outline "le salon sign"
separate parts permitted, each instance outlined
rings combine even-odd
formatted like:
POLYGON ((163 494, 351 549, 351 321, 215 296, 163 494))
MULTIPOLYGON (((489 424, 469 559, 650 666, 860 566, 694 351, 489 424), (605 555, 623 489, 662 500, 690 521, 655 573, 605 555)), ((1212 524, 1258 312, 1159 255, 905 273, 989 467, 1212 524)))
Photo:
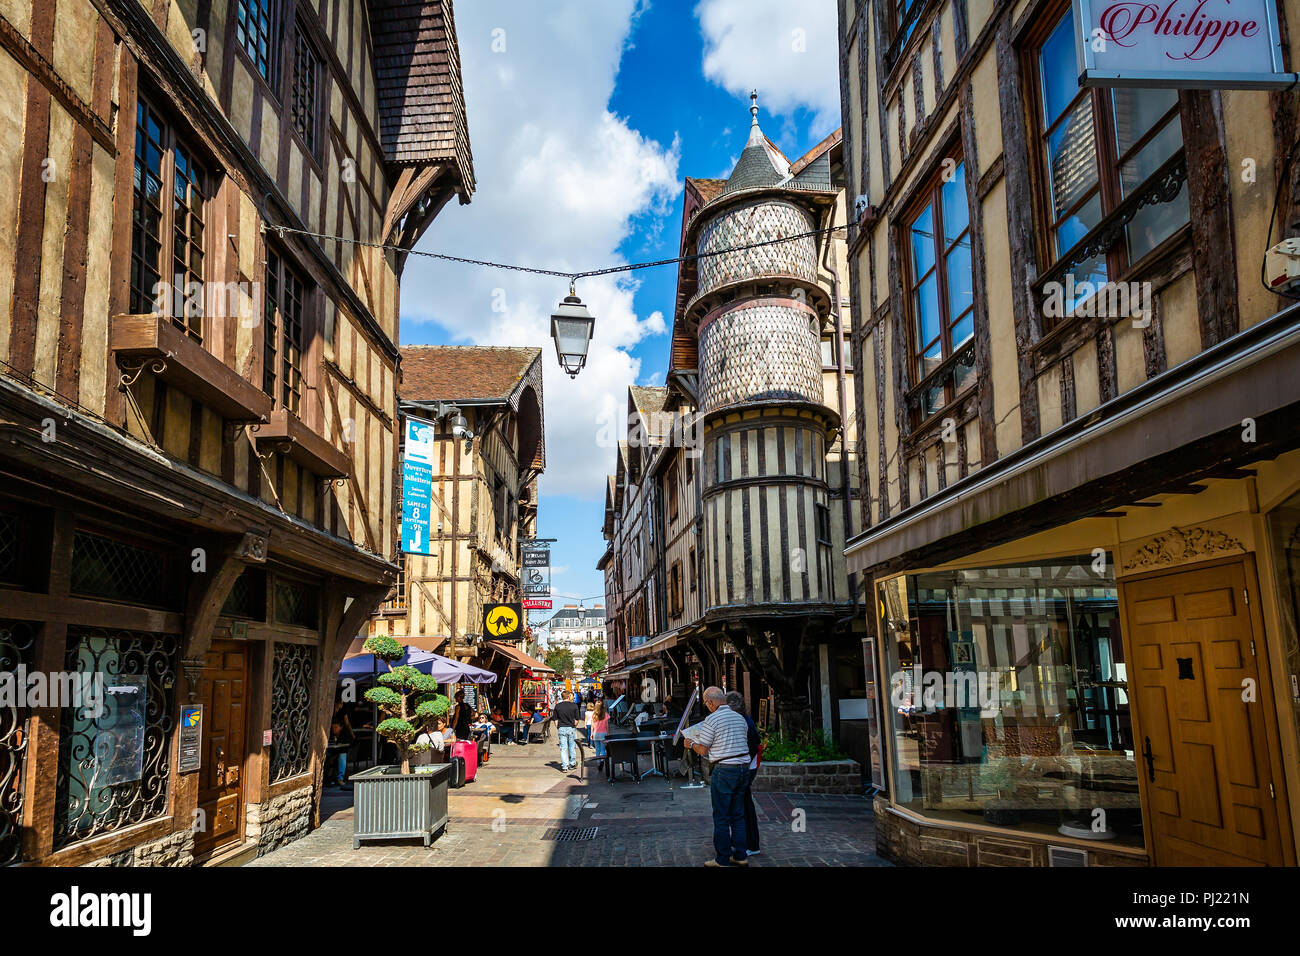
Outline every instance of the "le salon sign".
POLYGON ((1296 74, 1284 72, 1274 0, 1074 0, 1074 13, 1082 67, 1081 82, 1088 86, 1145 86, 1150 87, 1267 89, 1291 87, 1297 80, 1296 74))

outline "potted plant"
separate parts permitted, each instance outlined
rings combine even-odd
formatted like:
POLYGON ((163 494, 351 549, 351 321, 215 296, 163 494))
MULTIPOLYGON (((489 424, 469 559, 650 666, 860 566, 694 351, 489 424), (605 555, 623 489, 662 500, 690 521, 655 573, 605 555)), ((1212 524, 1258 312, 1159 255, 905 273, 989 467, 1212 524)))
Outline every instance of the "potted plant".
POLYGON ((448 790, 451 773, 450 764, 429 765, 412 772, 411 757, 428 749, 428 745, 417 741, 420 735, 432 731, 435 718, 446 714, 451 707, 447 697, 437 693, 437 681, 412 666, 396 664, 406 655, 406 647, 390 636, 371 636, 362 647, 387 665, 388 671, 377 677, 378 686, 366 691, 363 698, 377 705, 383 716, 375 730, 382 737, 395 745, 401 765, 373 767, 349 778, 354 785, 354 849, 365 839, 397 839, 419 837, 429 846, 435 833, 444 828, 448 820, 448 790))

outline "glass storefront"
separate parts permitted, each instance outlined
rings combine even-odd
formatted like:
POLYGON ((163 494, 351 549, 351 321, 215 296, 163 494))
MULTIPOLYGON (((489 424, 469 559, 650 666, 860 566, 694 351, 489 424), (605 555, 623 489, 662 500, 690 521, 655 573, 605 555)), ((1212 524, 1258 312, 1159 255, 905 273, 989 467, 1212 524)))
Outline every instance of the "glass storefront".
POLYGON ((894 802, 927 817, 1136 846, 1143 846, 1137 758, 1133 737, 1116 586, 1111 555, 1100 553, 1046 563, 904 575, 880 583, 885 729, 889 742, 894 802))

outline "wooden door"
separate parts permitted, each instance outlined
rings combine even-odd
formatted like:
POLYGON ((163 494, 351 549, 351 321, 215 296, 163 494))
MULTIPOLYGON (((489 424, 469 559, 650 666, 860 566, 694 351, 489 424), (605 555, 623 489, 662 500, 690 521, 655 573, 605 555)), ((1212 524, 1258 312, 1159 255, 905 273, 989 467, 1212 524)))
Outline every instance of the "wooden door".
POLYGON ((1286 862, 1281 835, 1285 806, 1273 776, 1268 725, 1275 712, 1269 691, 1263 634, 1256 640, 1251 604, 1254 586, 1242 559, 1135 580, 1123 585, 1139 763, 1150 845, 1157 865, 1280 865, 1286 862))
POLYGON ((196 853, 202 853, 242 841, 244 833, 243 767, 246 748, 246 699, 248 652, 246 645, 230 642, 214 641, 207 655, 200 685, 200 701, 204 705, 202 752, 198 801, 206 827, 196 837, 196 853))

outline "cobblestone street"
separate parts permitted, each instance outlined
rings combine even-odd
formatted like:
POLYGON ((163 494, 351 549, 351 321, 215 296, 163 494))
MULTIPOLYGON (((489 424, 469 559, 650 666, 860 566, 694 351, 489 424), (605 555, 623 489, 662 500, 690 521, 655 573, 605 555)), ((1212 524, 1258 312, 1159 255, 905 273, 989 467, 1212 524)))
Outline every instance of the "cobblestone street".
MULTIPOLYGON (((248 864, 252 866, 436 866, 457 865, 562 866, 698 866, 712 857, 709 789, 682 789, 676 778, 671 789, 662 777, 648 777, 638 784, 626 779, 610 786, 589 757, 589 778, 584 782, 558 771, 558 751, 553 740, 524 747, 498 746, 473 783, 450 793, 450 828, 427 850, 419 841, 371 842, 353 851, 352 792, 327 789, 323 825, 304 838, 248 864), (556 841, 555 830, 595 829, 590 839, 556 841)), ((889 865, 877 856, 869 800, 859 797, 758 793, 756 797, 763 853, 750 861, 753 866, 864 866, 889 865)))

